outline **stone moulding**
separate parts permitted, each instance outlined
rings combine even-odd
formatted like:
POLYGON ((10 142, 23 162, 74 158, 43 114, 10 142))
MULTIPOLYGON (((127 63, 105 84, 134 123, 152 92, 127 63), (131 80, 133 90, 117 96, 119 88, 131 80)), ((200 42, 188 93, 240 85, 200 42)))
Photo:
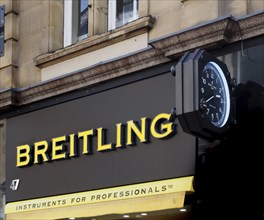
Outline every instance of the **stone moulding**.
MULTIPOLYGON (((220 48, 224 45, 259 36, 264 35, 264 11, 252 15, 238 19, 231 16, 226 16, 201 25, 177 32, 159 39, 149 42, 150 47, 145 50, 105 62, 93 66, 81 71, 65 75, 61 77, 31 86, 19 89, 12 89, 4 91, 0 91, 0 113, 6 111, 12 107, 26 105, 62 94, 79 90, 93 86, 101 82, 148 68, 157 66, 178 58, 186 51, 200 47, 205 49, 220 48)), ((39 56, 35 61, 37 65, 47 65, 48 62, 56 62, 57 54, 62 55, 59 51, 52 54, 39 56)))
POLYGON ((181 54, 187 51, 192 49, 201 47, 209 49, 210 48, 214 48, 220 47, 231 42, 232 34, 237 30, 233 30, 236 25, 234 25, 235 21, 231 17, 227 17, 227 18, 215 21, 207 25, 202 26, 191 29, 186 31, 182 31, 175 34, 171 36, 161 40, 152 42, 152 46, 163 51, 166 57, 177 57, 181 54))
POLYGON ((128 39, 146 32, 153 27, 155 20, 152 16, 147 16, 136 20, 121 27, 111 31, 98 35, 92 36, 73 45, 63 48, 52 53, 44 54, 39 56, 34 59, 35 65, 42 68, 49 66, 80 55, 86 53, 108 46, 126 39, 128 39))
POLYGON ((18 100, 19 94, 17 94, 16 90, 12 88, 10 89, 8 89, 0 91, 0 114, 2 110, 3 111, 8 110, 11 108, 15 106, 18 106, 19 104, 18 100))
POLYGON ((208 49, 219 48, 224 45, 236 42, 240 40, 244 40, 258 36, 262 35, 264 32, 264 12, 237 19, 232 16, 227 16, 218 18, 206 24, 199 25, 188 29, 173 33, 166 37, 149 42, 155 48, 163 51, 166 57, 178 57, 185 52, 199 47, 208 49))

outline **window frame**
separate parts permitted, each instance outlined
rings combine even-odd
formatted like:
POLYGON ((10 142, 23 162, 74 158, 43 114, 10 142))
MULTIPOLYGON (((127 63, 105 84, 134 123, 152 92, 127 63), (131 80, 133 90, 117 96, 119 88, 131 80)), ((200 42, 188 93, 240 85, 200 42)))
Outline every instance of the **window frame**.
POLYGON ((81 35, 81 28, 80 24, 81 20, 81 10, 80 12, 81 5, 81 1, 83 0, 78 0, 78 11, 77 9, 78 17, 77 15, 78 19, 78 28, 77 32, 79 33, 77 33, 78 41, 79 41, 88 37, 89 30, 88 26, 89 18, 88 11, 89 13, 89 0, 85 0, 87 1, 87 33, 81 35))
MULTIPOLYGON (((64 0, 64 37, 63 46, 66 47, 71 45, 75 43, 88 37, 89 33, 89 9, 88 12, 88 16, 87 14, 88 20, 88 25, 87 34, 86 34, 79 36, 79 26, 80 12, 79 8, 80 0, 78 0, 78 2, 75 0, 64 0), (75 26, 75 30, 74 28, 75 26)), ((89 0, 87 0, 88 4, 88 10, 89 8, 89 0)))
MULTIPOLYGON (((108 29, 109 31, 117 28, 116 23, 116 14, 117 0, 109 0, 108 3, 108 29)), ((131 21, 133 21, 139 18, 139 1, 137 0, 133 0, 133 16, 131 17, 131 21), (137 10, 134 9, 137 8, 137 10)), ((129 23, 130 22, 124 22, 122 25, 129 23)))

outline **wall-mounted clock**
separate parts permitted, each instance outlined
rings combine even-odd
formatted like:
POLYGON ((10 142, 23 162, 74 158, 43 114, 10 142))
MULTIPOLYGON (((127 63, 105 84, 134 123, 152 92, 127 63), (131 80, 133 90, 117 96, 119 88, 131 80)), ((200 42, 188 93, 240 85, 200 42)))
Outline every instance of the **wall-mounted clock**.
POLYGON ((222 137, 222 136, 227 130, 232 120, 232 114, 231 81, 230 74, 225 63, 201 49, 198 49, 193 52, 186 52, 179 61, 175 67, 176 105, 176 113, 182 128, 186 132, 198 137, 211 141, 222 137))
POLYGON ((216 63, 210 60, 204 67, 199 77, 199 102, 200 108, 202 112, 202 116, 211 122, 215 126, 220 128, 224 126, 228 121, 230 113, 230 106, 231 102, 230 99, 230 95, 228 83, 223 69, 216 63))

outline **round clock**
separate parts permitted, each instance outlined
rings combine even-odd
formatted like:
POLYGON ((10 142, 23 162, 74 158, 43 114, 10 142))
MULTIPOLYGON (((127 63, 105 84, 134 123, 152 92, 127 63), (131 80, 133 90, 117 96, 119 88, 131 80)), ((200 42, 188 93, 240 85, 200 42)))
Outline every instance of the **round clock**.
POLYGON ((235 118, 234 111, 234 103, 232 91, 233 84, 226 64, 204 50, 198 48, 193 52, 186 52, 180 59, 175 67, 176 112, 183 131, 196 137, 204 139, 207 141, 213 142, 214 140, 224 138, 226 134, 229 130, 233 123, 235 118))
POLYGON ((223 71, 217 63, 211 61, 206 64, 200 74, 199 81, 199 104, 202 111, 202 117, 208 120, 215 126, 219 128, 223 127, 227 122, 229 117, 230 111, 230 96, 228 84, 225 75, 223 71))

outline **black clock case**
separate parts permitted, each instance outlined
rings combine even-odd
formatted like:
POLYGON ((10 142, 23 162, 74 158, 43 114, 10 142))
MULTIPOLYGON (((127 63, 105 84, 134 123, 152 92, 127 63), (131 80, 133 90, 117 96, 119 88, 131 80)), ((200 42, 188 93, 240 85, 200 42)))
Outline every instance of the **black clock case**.
POLYGON ((216 63, 220 66, 223 71, 228 83, 230 94, 232 97, 231 82, 231 77, 226 64, 221 61, 204 50, 200 49, 197 49, 193 52, 186 52, 181 58, 177 64, 175 68, 176 104, 176 113, 180 124, 184 132, 188 133, 195 136, 210 142, 212 142, 217 139, 221 139, 227 131, 233 121, 233 100, 231 96, 230 99, 231 100, 230 107, 231 111, 227 122, 224 126, 220 128, 213 125, 210 121, 203 117, 202 111, 199 105, 199 76, 200 78, 204 67, 208 62, 212 61, 216 63))

